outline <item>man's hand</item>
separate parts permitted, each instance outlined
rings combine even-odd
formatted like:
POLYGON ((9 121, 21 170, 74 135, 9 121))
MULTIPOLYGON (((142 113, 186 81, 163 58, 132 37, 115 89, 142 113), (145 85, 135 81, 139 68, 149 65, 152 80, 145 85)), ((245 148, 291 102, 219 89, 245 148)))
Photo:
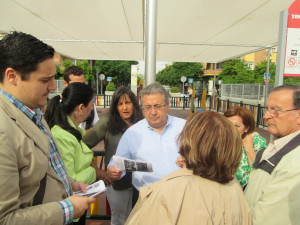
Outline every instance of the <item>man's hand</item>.
POLYGON ((90 204, 96 202, 96 198, 83 196, 74 195, 67 198, 67 200, 68 200, 72 203, 74 212, 74 219, 78 218, 84 214, 84 213, 87 209, 89 205, 90 204))
POLYGON ((109 177, 110 177, 112 181, 119 180, 122 173, 123 172, 115 168, 117 167, 114 166, 109 166, 107 169, 107 173, 109 177))
POLYGON ((105 171, 102 170, 98 168, 96 171, 97 180, 98 179, 103 180, 105 184, 109 185, 112 184, 112 180, 105 171))
POLYGON ((89 185, 82 183, 84 182, 76 181, 71 184, 73 192, 74 191, 81 191, 85 193, 86 193, 86 187, 89 185))

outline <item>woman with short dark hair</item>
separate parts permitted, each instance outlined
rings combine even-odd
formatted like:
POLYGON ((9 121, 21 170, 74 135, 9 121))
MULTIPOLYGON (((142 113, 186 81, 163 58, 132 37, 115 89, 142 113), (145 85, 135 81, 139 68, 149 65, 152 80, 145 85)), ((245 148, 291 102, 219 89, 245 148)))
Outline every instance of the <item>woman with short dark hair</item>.
POLYGON ((242 153, 241 149, 242 147, 241 138, 236 128, 223 116, 216 112, 206 111, 207 112, 197 113, 189 117, 184 128, 179 137, 180 147, 180 154, 185 163, 185 168, 174 172, 168 175, 161 180, 150 185, 140 189, 139 199, 128 219, 125 225, 163 225, 167 224, 172 225, 200 225, 204 224, 235 225, 246 225, 251 224, 251 216, 241 188, 238 183, 234 178, 235 173, 239 165, 242 153))

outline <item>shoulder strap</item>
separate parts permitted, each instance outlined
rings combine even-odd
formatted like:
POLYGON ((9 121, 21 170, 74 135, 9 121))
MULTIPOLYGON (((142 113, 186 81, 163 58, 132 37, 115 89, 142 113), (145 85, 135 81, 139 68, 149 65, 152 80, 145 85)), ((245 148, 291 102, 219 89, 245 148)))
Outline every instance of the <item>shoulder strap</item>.
POLYGON ((265 150, 267 149, 265 148, 260 150, 259 150, 256 155, 256 157, 253 164, 253 168, 257 168, 257 166, 259 163, 265 150))
POLYGON ((259 162, 262 156, 263 152, 258 152, 254 163, 253 168, 261 169, 271 174, 274 169, 283 157, 290 152, 300 145, 300 134, 298 134, 298 135, 288 142, 287 144, 271 157, 269 159, 265 159, 260 162, 259 162))
POLYGON ((40 186, 37 192, 34 197, 32 206, 33 206, 37 205, 42 204, 45 192, 46 185, 46 181, 47 175, 46 173, 45 175, 40 182, 40 186))

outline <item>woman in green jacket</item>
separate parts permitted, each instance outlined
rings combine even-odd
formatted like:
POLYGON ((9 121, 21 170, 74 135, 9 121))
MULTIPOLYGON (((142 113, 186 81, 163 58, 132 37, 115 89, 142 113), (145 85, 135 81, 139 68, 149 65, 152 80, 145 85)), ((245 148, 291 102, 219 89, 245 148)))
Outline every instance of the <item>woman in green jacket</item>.
MULTIPOLYGON (((69 176, 75 180, 90 184, 96 181, 96 179, 100 179, 100 170, 93 161, 93 151, 81 140, 86 131, 78 127, 79 124, 84 121, 93 109, 94 100, 93 91, 89 86, 83 83, 72 83, 65 88, 61 94, 54 97, 49 101, 45 114, 45 118, 51 130, 51 132, 60 150, 62 157, 64 163, 69 176)), ((72 224, 85 224, 85 215, 83 215, 79 221, 72 224)))

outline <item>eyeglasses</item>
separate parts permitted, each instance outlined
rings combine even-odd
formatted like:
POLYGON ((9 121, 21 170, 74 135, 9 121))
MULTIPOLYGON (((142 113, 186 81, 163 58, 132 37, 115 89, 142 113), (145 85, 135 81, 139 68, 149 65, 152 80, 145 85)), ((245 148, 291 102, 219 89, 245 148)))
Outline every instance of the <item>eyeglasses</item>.
POLYGON ((147 105, 143 107, 141 107, 142 110, 147 111, 151 111, 153 107, 155 111, 156 110, 160 110, 166 106, 168 104, 158 104, 154 105, 153 106, 151 105, 147 105))
POLYGON ((264 116, 267 112, 272 116, 274 117, 278 117, 278 115, 286 112, 291 111, 298 110, 298 108, 295 108, 286 110, 272 109, 264 108, 263 111, 264 116))

